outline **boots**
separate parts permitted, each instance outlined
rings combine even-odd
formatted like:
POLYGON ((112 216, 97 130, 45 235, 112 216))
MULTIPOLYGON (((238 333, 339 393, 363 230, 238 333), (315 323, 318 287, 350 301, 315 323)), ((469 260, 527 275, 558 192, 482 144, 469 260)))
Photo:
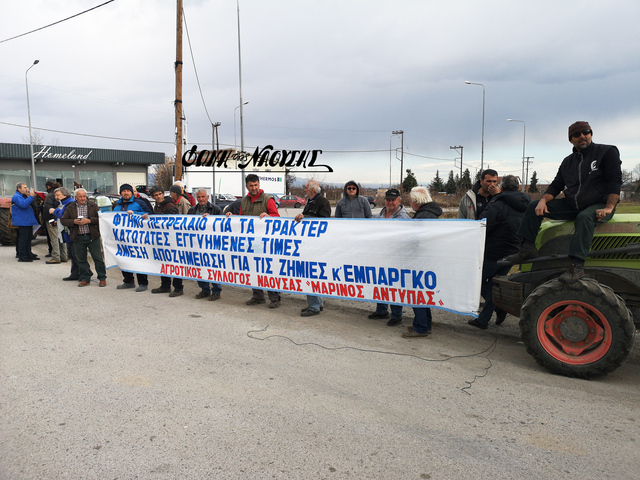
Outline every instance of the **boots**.
POLYGON ((506 260, 513 264, 520 264, 525 262, 525 261, 539 256, 539 253, 534 244, 523 243, 517 253, 507 256, 506 260))

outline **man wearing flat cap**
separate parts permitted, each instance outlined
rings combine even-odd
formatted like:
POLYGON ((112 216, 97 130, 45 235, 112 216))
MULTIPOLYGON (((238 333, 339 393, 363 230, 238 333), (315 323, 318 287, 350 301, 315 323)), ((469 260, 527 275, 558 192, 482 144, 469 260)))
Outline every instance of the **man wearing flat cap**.
MULTIPOLYGON (((375 219, 411 219, 407 213, 405 208, 402 204, 402 198, 400 192, 396 189, 389 189, 385 194, 385 205, 375 219)), ((387 321, 387 326, 394 326, 399 325, 402 321, 402 315, 403 309, 401 305, 391 305, 391 318, 387 321)), ((389 317, 389 305, 385 303, 378 303, 376 307, 376 311, 368 316, 369 319, 383 319, 389 317)))
POLYGON ((607 221, 611 219, 619 199, 622 181, 620 153, 616 146, 592 143, 593 130, 587 121, 577 121, 568 128, 568 137, 573 146, 573 152, 563 160, 555 178, 539 201, 534 201, 529 204, 517 234, 523 242, 518 252, 505 258, 513 263, 522 263, 538 256, 535 240, 544 217, 559 220, 573 220, 575 232, 569 248, 570 266, 558 279, 565 283, 573 283, 584 276, 584 265, 591 243, 597 223, 607 221), (555 198, 564 190, 564 198, 555 198))

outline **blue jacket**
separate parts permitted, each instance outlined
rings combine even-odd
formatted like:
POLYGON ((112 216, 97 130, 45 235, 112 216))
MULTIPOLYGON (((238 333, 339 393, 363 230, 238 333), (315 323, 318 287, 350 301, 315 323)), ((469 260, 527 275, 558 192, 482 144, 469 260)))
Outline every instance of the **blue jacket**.
POLYGON ((16 226, 32 226, 40 224, 36 219, 32 204, 34 200, 34 196, 29 195, 26 199, 20 192, 16 191, 12 198, 12 223, 16 226))
POLYGON ((137 214, 143 215, 143 214, 147 213, 145 209, 132 197, 128 202, 123 202, 122 196, 115 204, 112 211, 125 211, 125 212, 130 210, 137 214))
POLYGON ((74 198, 70 196, 69 196, 60 201, 60 205, 56 208, 52 215, 53 216, 58 219, 61 219, 66 207, 69 203, 75 202, 74 198))

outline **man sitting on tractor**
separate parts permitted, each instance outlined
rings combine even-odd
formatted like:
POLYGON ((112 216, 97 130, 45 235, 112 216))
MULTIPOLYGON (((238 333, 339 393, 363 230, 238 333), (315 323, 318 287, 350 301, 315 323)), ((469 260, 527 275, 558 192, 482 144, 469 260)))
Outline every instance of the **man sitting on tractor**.
POLYGON ((534 201, 529 204, 518 232, 522 243, 518 252, 505 258, 512 263, 522 263, 539 255, 534 245, 543 217, 559 220, 574 220, 575 232, 569 250, 571 264, 567 271, 560 276, 559 280, 565 283, 575 282, 584 276, 584 264, 590 248, 597 222, 605 222, 611 219, 619 199, 622 181, 620 153, 616 146, 592 143, 593 131, 586 121, 579 121, 572 124, 568 130, 569 141, 573 144, 573 152, 562 161, 555 178, 539 201, 534 201), (564 189, 564 198, 558 199, 554 198, 564 189))

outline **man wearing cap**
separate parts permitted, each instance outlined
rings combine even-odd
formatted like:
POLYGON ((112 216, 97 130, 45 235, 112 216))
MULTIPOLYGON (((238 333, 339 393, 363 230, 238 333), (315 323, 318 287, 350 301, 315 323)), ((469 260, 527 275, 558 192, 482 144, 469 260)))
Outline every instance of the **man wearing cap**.
POLYGON ((106 287, 106 268, 102 257, 98 219, 99 206, 93 202, 88 201, 87 194, 85 188, 79 188, 74 193, 76 201, 70 203, 64 212, 60 222, 66 227, 70 229, 70 236, 73 243, 74 252, 79 268, 79 287, 84 287, 90 284, 92 273, 88 260, 87 249, 94 261, 99 282, 99 287, 106 287))
MULTIPOLYGON (((402 204, 402 200, 400 192, 396 189, 389 189, 385 194, 385 205, 375 219, 411 219, 402 204)), ((387 326, 394 326, 399 325, 402 321, 402 316, 403 308, 399 305, 391 305, 391 318, 387 321, 387 326)), ((376 307, 376 311, 368 316, 369 319, 381 319, 389 317, 389 305, 385 303, 378 303, 376 307)))
POLYGON ((183 191, 181 186, 173 184, 170 188, 170 196, 177 208, 179 214, 186 215, 191 207, 189 201, 183 195, 183 191))
POLYGON ((592 143, 592 129, 587 121, 579 121, 572 124, 568 130, 569 141, 573 144, 573 152, 563 160, 554 179, 540 200, 531 202, 528 206, 518 233, 522 243, 518 252, 505 258, 512 263, 522 263, 539 255, 534 243, 543 218, 562 220, 573 220, 575 232, 569 248, 570 266, 558 279, 565 283, 574 282, 584 276, 584 265, 591 243, 597 223, 610 220, 618 203, 622 181, 620 153, 616 146, 592 143), (564 190, 564 198, 558 199, 554 198, 564 190))
POLYGON ((335 213, 335 218, 372 218, 372 214, 370 205, 368 199, 359 196, 359 186, 355 181, 351 180, 344 184, 344 192, 343 197, 338 202, 336 206, 335 213))
MULTIPOLYGON (((145 210, 140 203, 133 198, 134 192, 133 187, 129 184, 121 184, 119 191, 121 198, 116 201, 113 208, 113 211, 124 211, 131 215, 142 215, 146 214, 145 210)), ((146 274, 137 274, 138 283, 138 287, 136 288, 133 273, 129 272, 123 271, 123 283, 115 287, 118 289, 128 289, 135 288, 137 292, 142 292, 147 290, 148 286, 148 278, 146 274)))

